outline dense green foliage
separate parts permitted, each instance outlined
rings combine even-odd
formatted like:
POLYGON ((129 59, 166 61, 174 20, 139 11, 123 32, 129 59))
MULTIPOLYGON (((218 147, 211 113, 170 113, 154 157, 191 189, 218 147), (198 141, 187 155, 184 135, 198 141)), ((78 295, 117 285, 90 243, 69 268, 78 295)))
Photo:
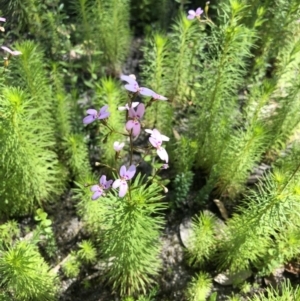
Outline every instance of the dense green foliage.
MULTIPOLYGON (((88 287, 90 278, 94 278, 96 285, 106 283, 109 291, 127 300, 160 300, 160 288, 150 291, 154 284, 161 284, 163 232, 167 220, 172 221, 188 210, 193 216, 190 235, 184 255, 187 263, 195 271, 182 295, 183 300, 199 301, 217 297, 211 293, 212 284, 210 266, 219 272, 238 273, 251 270, 258 277, 268 276, 279 267, 292 265, 300 261, 300 150, 299 137, 300 113, 300 0, 225 0, 218 3, 202 3, 203 13, 192 19, 187 18, 188 10, 197 8, 196 1, 174 0, 51 0, 0 0, 1 18, 1 43, 19 52, 10 52, 3 48, 3 64, 0 71, 0 300, 59 300, 62 277, 74 279, 88 287), (81 236, 61 253, 55 222, 62 213, 54 209, 61 201, 70 204, 80 221, 81 236), (145 116, 133 116, 131 110, 121 112, 118 108, 137 101, 145 103, 145 116), (120 77, 134 72, 140 86, 155 90, 155 95, 141 89, 130 88, 132 77, 123 86, 120 77), (170 159, 162 158, 163 149, 160 144, 153 145, 153 128, 171 139, 162 139, 170 159), (133 120, 149 131, 137 136, 124 125, 133 120), (96 122, 82 122, 87 109, 97 109, 96 122), (134 178, 122 175, 121 167, 135 166, 134 178), (218 220, 217 213, 206 210, 214 207, 215 202, 224 221, 218 220), (107 104, 110 117, 101 119, 101 110, 107 104), (252 175, 262 163, 268 167, 260 175, 252 175), (99 181, 100 175, 112 180, 108 187, 99 181), (113 147, 116 141, 126 144, 119 152, 113 147), (97 266, 97 275, 83 280, 97 266), (254 185, 248 185, 250 176, 258 180, 254 185), (126 195, 121 195, 121 187, 126 187, 126 195), (115 186, 118 178, 122 185, 115 186)), ((266 295, 259 294, 252 296, 248 300, 289 300, 290 295, 299 298, 299 290, 286 281, 280 289, 265 289, 266 295)))

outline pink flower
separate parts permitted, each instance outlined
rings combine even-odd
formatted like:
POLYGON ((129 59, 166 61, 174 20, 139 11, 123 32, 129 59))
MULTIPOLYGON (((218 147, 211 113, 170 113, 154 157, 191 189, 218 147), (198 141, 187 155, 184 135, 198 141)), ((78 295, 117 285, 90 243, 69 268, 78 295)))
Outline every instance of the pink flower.
MULTIPOLYGON (((118 110, 122 111, 125 110, 129 110, 130 108, 128 104, 124 105, 126 106, 120 106, 119 105, 118 110)), ((131 108, 134 108, 138 106, 139 102, 132 102, 131 104, 131 108)))
POLYGON ((144 130, 148 133, 152 134, 151 135, 149 138, 149 140, 153 147, 155 147, 157 150, 157 154, 160 158, 161 159, 167 163, 168 163, 168 154, 165 149, 161 146, 163 141, 169 141, 169 137, 166 136, 161 134, 157 129, 149 130, 151 129, 149 129, 144 130))
POLYGON ((89 115, 83 119, 83 123, 86 124, 88 124, 92 122, 97 119, 101 120, 102 119, 108 118, 110 114, 107 110, 108 106, 107 104, 100 109, 99 113, 94 109, 89 109, 85 112, 89 115))
POLYGON ((125 144, 124 142, 122 143, 121 143, 117 141, 113 143, 115 144, 113 145, 114 149, 116 152, 120 152, 123 148, 125 144))
POLYGON ((139 86, 136 80, 132 77, 131 76, 121 75, 121 77, 120 77, 122 80, 127 82, 128 84, 125 85, 125 89, 131 92, 138 93, 145 96, 152 96, 157 93, 147 88, 143 87, 139 87, 139 86))
POLYGON ((127 168, 123 165, 120 169, 120 178, 114 181, 114 182, 112 186, 114 189, 119 188, 119 197, 124 197, 127 192, 128 188, 128 186, 127 181, 131 179, 132 179, 136 172, 136 167, 133 165, 130 166, 128 170, 125 169, 127 168))
POLYGON ((9 48, 5 46, 1 46, 2 49, 7 52, 11 55, 13 56, 17 56, 23 54, 19 51, 13 51, 9 48))
POLYGON ((106 190, 110 188, 112 184, 113 180, 106 181, 106 175, 102 175, 99 181, 99 185, 93 185, 90 190, 94 192, 93 196, 91 197, 93 201, 94 200, 98 199, 104 192, 104 190, 106 190))
POLYGON ((200 17, 203 12, 203 9, 202 11, 201 7, 197 8, 196 11, 192 10, 190 10, 188 11, 188 15, 187 18, 191 20, 195 18, 200 18, 200 17))
POLYGON ((132 134, 133 136, 137 136, 140 134, 141 128, 140 120, 143 116, 145 111, 145 107, 143 103, 140 103, 136 111, 134 109, 130 108, 129 110, 129 114, 128 114, 131 119, 132 120, 128 120, 126 124, 126 128, 129 132, 130 131, 132 130, 132 134))

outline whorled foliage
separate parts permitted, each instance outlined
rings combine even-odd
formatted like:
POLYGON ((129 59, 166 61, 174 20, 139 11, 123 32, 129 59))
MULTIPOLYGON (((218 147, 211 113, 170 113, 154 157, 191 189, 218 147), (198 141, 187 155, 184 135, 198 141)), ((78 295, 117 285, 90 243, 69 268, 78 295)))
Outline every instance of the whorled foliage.
POLYGON ((0 150, 2 158, 0 171, 1 185, 0 193, 2 197, 0 205, 0 213, 13 214, 17 213, 21 214, 28 213, 36 205, 51 199, 55 195, 61 192, 62 184, 60 178, 61 174, 56 154, 51 149, 55 143, 51 131, 45 124, 43 113, 39 114, 39 107, 33 106, 34 101, 28 94, 17 88, 3 88, 1 92, 0 101, 0 110, 1 114, 0 125, 0 134, 2 141, 0 145, 0 150))
MULTIPOLYGON (((121 199, 114 193, 110 193, 94 202, 90 200, 90 193, 87 194, 79 205, 81 209, 81 213, 89 229, 93 230, 93 236, 99 240, 99 246, 103 259, 106 264, 105 273, 103 277, 111 283, 113 288, 122 295, 131 295, 140 292, 145 292, 151 283, 155 282, 155 276, 157 275, 161 265, 159 258, 160 247, 159 234, 163 224, 162 211, 166 208, 164 203, 161 202, 161 188, 155 183, 148 185, 143 183, 143 180, 139 174, 131 187, 131 201, 128 197, 121 199)), ((77 195, 84 193, 84 191, 77 190, 77 195)))
POLYGON ((41 300, 50 301, 56 300, 57 290, 56 276, 49 272, 49 267, 45 262, 34 246, 24 241, 16 243, 16 245, 6 248, 0 246, 0 267, 1 279, 0 284, 5 294, 11 298, 10 300, 23 301, 39 301, 41 300))

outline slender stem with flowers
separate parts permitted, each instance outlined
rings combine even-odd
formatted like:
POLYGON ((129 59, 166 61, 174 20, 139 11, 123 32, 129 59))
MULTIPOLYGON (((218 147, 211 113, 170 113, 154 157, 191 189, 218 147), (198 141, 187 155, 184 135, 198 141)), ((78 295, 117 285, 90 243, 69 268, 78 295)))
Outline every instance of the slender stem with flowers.
MULTIPOLYGON (((117 173, 119 178, 114 181, 112 180, 106 180, 106 176, 102 175, 98 184, 92 185, 91 190, 93 192, 92 199, 95 200, 105 195, 104 190, 107 190, 111 188, 119 190, 118 197, 123 198, 128 193, 129 200, 132 200, 130 181, 136 174, 136 168, 152 149, 148 147, 145 148, 145 154, 135 166, 133 162, 134 141, 138 138, 142 129, 141 119, 143 118, 146 108, 150 106, 155 101, 159 100, 163 101, 168 99, 167 98, 146 87, 140 87, 136 80, 135 76, 130 76, 122 75, 120 79, 128 83, 125 85, 125 89, 131 93, 129 96, 129 103, 118 108, 121 111, 126 111, 126 129, 129 133, 121 133, 112 128, 108 123, 110 114, 107 104, 98 111, 94 109, 89 109, 86 111, 87 115, 83 120, 83 124, 89 124, 99 119, 103 125, 110 131, 108 135, 114 133, 118 133, 123 135, 129 137, 129 161, 130 165, 128 169, 125 165, 121 165, 119 172, 114 168, 105 164, 99 163, 97 164, 108 168, 117 173), (142 103, 134 101, 137 95, 150 96, 151 99, 146 106, 142 103)), ((156 149, 156 153, 160 159, 166 162, 160 169, 156 169, 155 174, 151 177, 149 177, 147 182, 154 179, 159 171, 168 167, 168 153, 162 145, 163 141, 169 141, 169 138, 163 135, 156 129, 146 129, 145 132, 150 134, 149 141, 152 147, 156 149)), ((115 141, 113 147, 116 153, 115 156, 115 162, 120 158, 120 154, 126 143, 115 141)))

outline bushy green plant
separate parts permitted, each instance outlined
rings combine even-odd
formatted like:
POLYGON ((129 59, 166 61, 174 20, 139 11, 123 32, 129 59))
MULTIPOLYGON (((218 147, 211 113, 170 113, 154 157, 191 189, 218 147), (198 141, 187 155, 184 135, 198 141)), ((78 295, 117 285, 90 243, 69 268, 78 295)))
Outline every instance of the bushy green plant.
POLYGON ((187 19, 185 14, 181 13, 172 28, 172 32, 169 38, 169 42, 166 46, 166 50, 168 54, 166 63, 167 67, 165 71, 165 78, 167 95, 172 103, 175 105, 188 103, 194 95, 194 87, 193 83, 200 69, 201 63, 200 61, 203 57, 203 50, 205 43, 205 39, 206 35, 203 27, 198 24, 187 19))
POLYGON ((1 225, 0 226, 0 242, 8 244, 12 242, 13 239, 17 238, 20 233, 20 230, 18 224, 15 220, 10 220, 5 223, 1 225))
POLYGON ((203 301, 207 300, 207 298, 212 288, 212 280, 210 276, 206 273, 202 272, 201 271, 198 275, 194 276, 188 285, 187 292, 186 291, 187 299, 187 300, 192 301, 203 301))
POLYGON ((54 275, 49 272, 49 268, 36 249, 32 245, 25 241, 21 242, 18 242, 13 246, 6 248, 1 247, 0 256, 0 265, 1 281, 0 287, 9 295, 18 301, 36 301, 41 300, 50 301, 56 299, 57 289, 57 284, 55 275, 54 275))
POLYGON ((80 272, 80 262, 77 257, 75 252, 71 252, 68 257, 66 261, 63 265, 62 268, 65 275, 69 278, 74 278, 78 276, 80 272))
POLYGON ((240 1, 233 0, 223 3, 218 8, 218 19, 220 22, 220 26, 211 25, 211 35, 207 38, 208 48, 208 52, 205 56, 205 65, 201 69, 202 70, 200 77, 198 74, 199 82, 195 98, 196 109, 198 113, 192 118, 193 122, 193 132, 199 146, 199 150, 197 156, 197 166, 211 170, 221 157, 224 150, 230 141, 229 139, 233 126, 236 124, 240 114, 238 110, 238 89, 244 84, 244 77, 247 72, 248 61, 251 56, 251 50, 256 32, 255 28, 246 27, 241 21, 243 12, 247 10, 247 5, 240 1))
POLYGON ((226 230, 223 237, 220 242, 218 256, 219 263, 221 268, 228 268, 231 270, 240 271, 244 269, 248 269, 254 264, 262 274, 268 274, 276 267, 299 255, 299 246, 297 242, 299 224, 298 219, 299 181, 299 153, 296 149, 292 155, 282 159, 273 173, 263 180, 256 191, 248 191, 244 205, 239 210, 239 214, 236 214, 228 221, 226 230), (290 169, 292 161, 294 169, 290 169))
POLYGON ((79 250, 77 251, 77 255, 83 262, 90 263, 94 262, 96 258, 97 254, 97 252, 95 248, 90 240, 83 240, 79 245, 79 250))
POLYGON ((266 293, 260 293, 251 298, 248 298, 249 301, 281 301, 298 300, 300 297, 300 291, 298 286, 297 285, 294 289, 291 284, 289 280, 287 280, 283 282, 279 289, 270 287, 267 288, 266 293))
POLYGON ((189 264, 194 265, 202 264, 211 259, 215 252, 217 239, 216 236, 217 221, 215 216, 211 213, 206 211, 199 214, 199 216, 193 218, 192 225, 192 231, 188 241, 188 247, 187 251, 188 259, 189 264))
POLYGON ((106 212, 102 218, 103 222, 103 230, 99 237, 101 240, 101 252, 108 265, 106 274, 114 289, 118 290, 123 295, 131 295, 141 291, 145 292, 149 285, 155 281, 155 277, 158 273, 161 264, 158 256, 160 251, 159 232, 163 224, 163 219, 160 212, 166 207, 161 201, 161 188, 155 184, 148 185, 143 183, 143 180, 139 174, 132 185, 131 194, 131 201, 121 200, 114 195, 102 198, 98 205, 105 208, 106 212))
POLYGON ((49 200, 61 190, 60 173, 56 154, 51 149, 54 144, 52 133, 45 124, 45 120, 43 114, 38 115, 39 107, 33 106, 34 102, 32 98, 25 92, 17 88, 3 88, 1 98, 1 121, 0 129, 3 142, 0 147, 2 158, 2 165, 0 170, 1 186, 1 192, 2 198, 0 211, 7 214, 22 213, 26 213, 33 209, 37 204, 42 204, 43 201, 49 200))
POLYGON ((190 171, 186 171, 188 172, 178 174, 176 175, 174 181, 173 179, 174 195, 174 201, 176 206, 180 207, 180 206, 184 201, 188 195, 193 181, 193 178, 194 174, 190 171))

